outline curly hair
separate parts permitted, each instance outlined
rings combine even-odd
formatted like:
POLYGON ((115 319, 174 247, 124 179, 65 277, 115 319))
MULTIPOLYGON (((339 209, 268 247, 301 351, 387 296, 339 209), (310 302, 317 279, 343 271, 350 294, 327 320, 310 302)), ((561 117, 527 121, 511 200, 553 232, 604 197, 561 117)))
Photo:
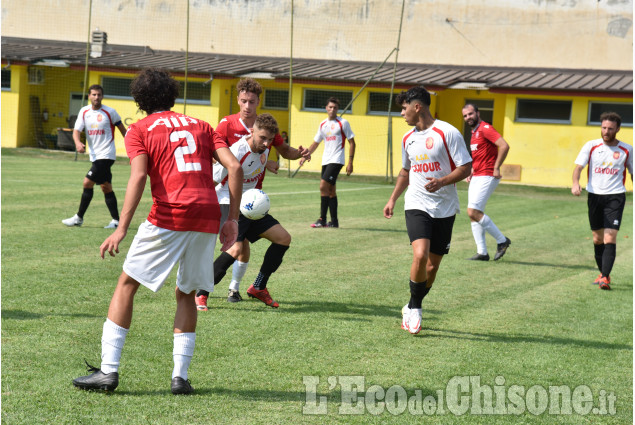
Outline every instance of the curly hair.
POLYGON ((149 114, 159 111, 170 110, 174 105, 179 93, 180 86, 178 82, 170 76, 168 72, 160 69, 150 68, 140 72, 132 82, 130 86, 130 91, 135 101, 140 109, 149 114))
POLYGON ((257 127, 258 129, 265 130, 275 135, 278 133, 279 129, 276 119, 272 115, 268 113, 264 113, 257 116, 256 121, 255 119, 254 127, 257 127))
POLYGON ((601 114, 600 118, 600 122, 602 122, 606 120, 616 123, 618 128, 621 127, 621 116, 618 114, 614 112, 605 112, 601 114))
POLYGON ((253 93, 260 97, 262 90, 262 86, 255 80, 251 78, 245 78, 240 80, 236 87, 238 93, 245 92, 249 93, 253 93))
POLYGON ((404 102, 409 103, 414 100, 418 101, 427 106, 430 106, 431 102, 431 97, 429 92, 422 86, 411 87, 408 91, 403 91, 395 97, 395 101, 397 105, 401 106, 404 102))

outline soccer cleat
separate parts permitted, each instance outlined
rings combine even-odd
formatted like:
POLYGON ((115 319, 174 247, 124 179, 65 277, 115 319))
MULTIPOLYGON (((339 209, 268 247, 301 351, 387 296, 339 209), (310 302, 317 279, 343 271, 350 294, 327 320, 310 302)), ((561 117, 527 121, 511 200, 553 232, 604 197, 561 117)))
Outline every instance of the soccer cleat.
POLYGON ((208 296, 204 295, 200 295, 195 297, 195 303, 198 311, 208 311, 207 302, 208 296))
POLYGON ((62 220, 63 224, 70 227, 75 226, 81 226, 83 223, 83 219, 81 218, 76 214, 72 217, 67 219, 62 220))
POLYGON ((476 254, 470 258, 468 258, 468 260, 481 261, 489 261, 490 257, 488 254, 480 254, 478 253, 476 254))
POLYGON ((610 284, 610 279, 607 277, 602 277, 599 282, 599 288, 603 290, 609 290, 611 289, 610 284))
POLYGON ((409 309, 409 313, 407 319, 407 327, 408 331, 412 334, 417 334, 421 331, 422 309, 409 309))
POLYGON ((184 379, 180 377, 174 377, 171 382, 171 392, 175 395, 182 395, 191 394, 194 390, 189 381, 184 379))
POLYGON ((114 229, 118 227, 119 221, 115 219, 112 219, 110 223, 106 226, 103 228, 108 229, 114 229))
POLYGON ((228 294, 227 302, 231 302, 234 303, 242 301, 242 297, 238 290, 234 290, 230 289, 228 293, 228 294))
POLYGON ((407 303, 402 309, 402 321, 401 328, 405 330, 408 330, 407 321, 408 323, 408 319, 410 312, 410 310, 407 303))
POLYGON ((80 377, 73 380, 72 382, 74 386, 83 390, 112 391, 116 389, 118 385, 118 372, 114 372, 107 374, 103 373, 100 369, 90 365, 86 362, 88 372, 93 372, 89 375, 80 377))
POLYGON ((327 226, 325 222, 322 218, 319 218, 315 223, 311 224, 311 227, 314 228, 320 228, 325 227, 327 226))
POLYGON ((339 224, 338 221, 331 221, 327 223, 326 227, 333 228, 339 228, 339 224))
MULTIPOLYGON (((599 274, 596 279, 595 279, 593 283, 594 285, 598 285, 600 282, 602 278, 602 274, 599 274)), ((610 276, 606 276, 606 280, 607 278, 609 285, 611 281, 610 276)))
POLYGON ((272 299, 267 289, 266 288, 262 290, 257 290, 252 284, 247 291, 248 296, 252 298, 256 298, 264 303, 269 306, 274 308, 278 308, 279 304, 272 299))
POLYGON ((494 261, 496 261, 503 257, 505 254, 507 249, 511 244, 511 240, 508 238, 506 238, 505 242, 501 243, 497 245, 497 251, 494 257, 494 261))

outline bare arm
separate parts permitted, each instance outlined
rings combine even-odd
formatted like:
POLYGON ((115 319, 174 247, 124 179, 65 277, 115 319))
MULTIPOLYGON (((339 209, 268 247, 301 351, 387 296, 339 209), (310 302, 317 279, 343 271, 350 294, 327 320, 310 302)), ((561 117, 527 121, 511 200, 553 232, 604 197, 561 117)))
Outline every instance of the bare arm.
POLYGON ((73 130, 73 139, 78 153, 84 153, 85 151, 85 146, 81 141, 81 132, 77 130, 73 130))
POLYGON ((579 184, 581 173, 584 167, 576 164, 576 165, 573 171, 572 180, 572 186, 571 191, 573 195, 578 196, 581 194, 581 188, 579 184))
POLYGON ((125 238, 132 219, 143 194, 146 183, 147 175, 147 165, 148 159, 147 155, 143 154, 133 158, 131 162, 131 174, 128 182, 121 214, 117 229, 100 245, 100 254, 103 259, 106 251, 114 257, 115 253, 119 253, 118 247, 120 242, 125 238))
POLYGON ((228 173, 228 186, 230 194, 230 209, 227 220, 225 222, 219 236, 222 246, 221 250, 225 251, 231 247, 235 242, 238 234, 238 226, 239 208, 242 195, 243 183, 243 171, 241 166, 229 148, 221 148, 214 151, 214 158, 221 163, 228 173))
POLYGON ((402 168, 398 175, 396 184, 394 189, 386 205, 383 210, 384 217, 389 219, 393 216, 394 212, 394 207, 396 202, 403 192, 408 186, 409 182, 409 170, 402 168))
POLYGON ((445 176, 438 179, 428 177, 428 182, 425 186, 426 190, 432 193, 447 185, 453 184, 464 179, 470 175, 472 162, 459 166, 452 171, 451 173, 445 176))
MULTIPOLYGON (((309 146, 308 151, 310 156, 313 154, 319 145, 318 143, 314 142, 309 146)), ((299 162, 299 165, 302 166, 306 161, 310 161, 310 157, 308 158, 301 158, 299 162)))
POLYGON ((349 139, 349 159, 348 164, 346 168, 347 175, 350 175, 353 171, 353 162, 355 154, 355 150, 356 146, 354 138, 350 138, 352 139, 349 139))
POLYGON ((294 160, 302 158, 306 160, 310 160, 311 156, 309 149, 299 146, 297 149, 292 147, 285 143, 275 147, 277 151, 283 158, 288 159, 294 160))
POLYGON ((127 131, 125 127, 122 122, 119 122, 117 125, 117 127, 123 136, 125 137, 127 131))
POLYGON ((501 137, 494 143, 498 149, 498 153, 497 158, 494 165, 493 176, 499 180, 502 176, 500 172, 500 167, 503 163, 509 151, 509 146, 505 140, 501 137))

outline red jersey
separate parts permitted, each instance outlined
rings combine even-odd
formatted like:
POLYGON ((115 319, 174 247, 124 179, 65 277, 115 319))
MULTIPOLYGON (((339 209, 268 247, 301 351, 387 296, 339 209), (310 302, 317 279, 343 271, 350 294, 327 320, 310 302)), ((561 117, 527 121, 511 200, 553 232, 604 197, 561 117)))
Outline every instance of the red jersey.
MULTIPOLYGON (((221 141, 230 146, 239 141, 242 137, 250 134, 249 129, 242 120, 239 113, 237 113, 223 118, 218 125, 214 133, 214 141, 217 142, 221 141)), ((283 139, 279 133, 277 133, 274 138, 272 145, 274 146, 279 146, 284 143, 283 139)))
POLYGON ((160 228, 178 231, 195 231, 209 233, 219 233, 220 209, 214 188, 212 159, 214 150, 227 145, 218 145, 213 142, 213 129, 208 123, 171 111, 165 111, 152 114, 130 126, 125 137, 125 144, 128 156, 131 160, 142 153, 148 155, 148 174, 150 179, 153 204, 147 220, 160 228))
POLYGON ((472 132, 470 146, 471 147, 473 176, 493 176, 494 167, 498 154, 498 148, 495 143, 501 136, 491 125, 481 120, 479 124, 472 132))

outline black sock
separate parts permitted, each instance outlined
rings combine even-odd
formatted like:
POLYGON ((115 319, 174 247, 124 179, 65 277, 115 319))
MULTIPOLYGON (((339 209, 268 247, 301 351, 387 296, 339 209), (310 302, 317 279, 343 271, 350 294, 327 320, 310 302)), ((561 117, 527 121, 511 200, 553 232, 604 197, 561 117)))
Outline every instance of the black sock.
POLYGON ((605 248, 605 244, 594 244, 595 258, 596 263, 598 268, 600 272, 602 272, 603 256, 603 255, 605 248))
POLYGON ((218 284, 222 280, 226 273, 228 268, 235 262, 235 258, 226 252, 222 252, 219 256, 214 262, 214 285, 218 284))
POLYGON ((117 205, 117 200, 114 191, 110 192, 105 194, 105 201, 110 213, 112 218, 118 221, 119 219, 119 215, 117 205))
POLYGON ((338 211, 337 213, 338 206, 338 202, 337 197, 332 197, 334 198, 329 198, 329 209, 332 223, 338 223, 338 211))
POLYGON ((616 244, 604 244, 604 251, 602 257, 602 265, 601 272, 603 276, 607 277, 610 275, 616 256, 616 244))
POLYGON ((196 294, 197 297, 202 295, 207 296, 209 295, 209 292, 205 291, 206 290, 199 289, 196 294))
POLYGON ((90 204, 93 197, 93 188, 84 188, 83 191, 80 202, 79 210, 78 210, 77 214, 80 218, 84 218, 83 217, 90 204))
POLYGON ((427 287, 427 279, 425 282, 416 283, 410 280, 410 287, 411 297, 407 308, 416 309, 422 309, 422 301, 431 289, 427 287))
POLYGON ((265 289, 269 278, 279 267, 287 250, 290 248, 288 246, 272 243, 266 251, 260 271, 253 285, 256 289, 260 290, 265 289))
POLYGON ((326 222, 326 218, 329 205, 329 197, 327 196, 321 196, 321 206, 320 219, 326 222))

